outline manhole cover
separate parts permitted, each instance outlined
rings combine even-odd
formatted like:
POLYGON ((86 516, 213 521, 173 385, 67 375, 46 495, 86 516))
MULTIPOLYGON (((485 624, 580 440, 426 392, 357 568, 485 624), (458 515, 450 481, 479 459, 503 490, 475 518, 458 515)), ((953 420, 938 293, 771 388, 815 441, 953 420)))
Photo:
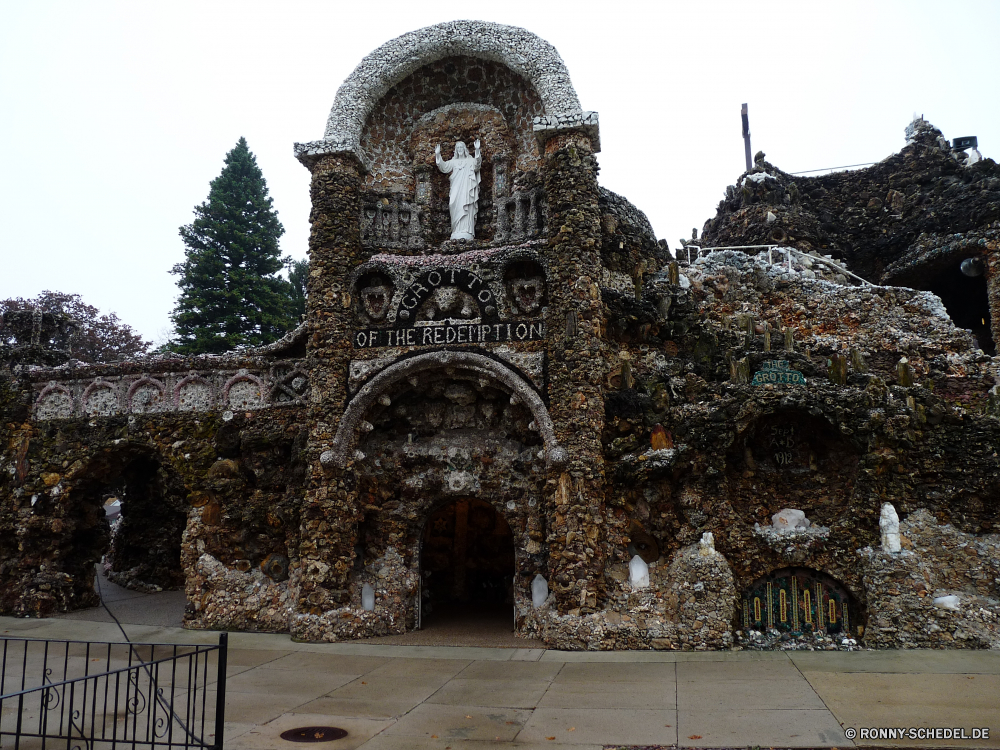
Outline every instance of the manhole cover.
POLYGON ((340 739, 348 735, 347 731, 340 728, 328 726, 312 726, 308 727, 302 727, 288 730, 280 734, 281 739, 294 742, 325 742, 340 739))

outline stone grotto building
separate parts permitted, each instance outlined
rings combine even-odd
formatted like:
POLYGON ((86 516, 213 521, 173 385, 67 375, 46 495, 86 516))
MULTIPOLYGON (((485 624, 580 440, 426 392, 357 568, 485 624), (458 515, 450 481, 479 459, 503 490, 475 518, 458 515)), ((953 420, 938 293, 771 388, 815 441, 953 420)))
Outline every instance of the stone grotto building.
POLYGON ((950 149, 938 131, 918 120, 903 151, 869 169, 814 178, 788 176, 762 159, 731 188, 701 238, 672 255, 632 203, 598 186, 599 116, 582 108, 557 50, 525 30, 486 23, 456 21, 405 34, 368 55, 338 90, 323 139, 294 147, 313 178, 307 322, 272 346, 223 356, 171 356, 87 366, 71 359, 72 322, 49 315, 10 315, 0 332, 0 612, 39 617, 96 604, 93 570, 103 558, 111 580, 139 590, 184 587, 187 627, 286 632, 299 639, 328 641, 403 632, 462 608, 501 609, 518 633, 564 649, 656 649, 916 647, 1000 648, 1000 433, 995 346, 1000 327, 1000 167, 950 149), (454 201, 436 154, 476 161, 464 203, 454 201), (474 225, 474 239, 451 239, 455 204, 474 225), (123 509, 112 537, 104 506, 114 497, 123 509))

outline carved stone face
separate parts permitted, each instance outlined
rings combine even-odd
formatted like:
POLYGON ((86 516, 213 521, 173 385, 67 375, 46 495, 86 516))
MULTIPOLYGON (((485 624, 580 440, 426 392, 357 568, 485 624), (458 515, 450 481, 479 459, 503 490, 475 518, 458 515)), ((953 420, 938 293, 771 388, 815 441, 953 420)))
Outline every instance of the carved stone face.
POLYGON ((388 311, 391 300, 392 292, 391 288, 381 281, 378 281, 373 284, 362 289, 361 294, 362 305, 366 315, 374 321, 379 321, 383 319, 388 311))
POLYGON ((458 298, 458 289, 455 287, 439 287, 434 290, 433 298, 438 308, 443 312, 448 312, 452 310, 458 298))
POLYGON ((515 279, 511 281, 510 290, 515 304, 519 312, 526 314, 534 313, 540 308, 544 295, 545 283, 542 277, 533 277, 526 279, 515 279))
POLYGON ((464 142, 457 142, 455 146, 454 157, 457 158, 465 158, 469 156, 469 153, 466 146, 464 142))

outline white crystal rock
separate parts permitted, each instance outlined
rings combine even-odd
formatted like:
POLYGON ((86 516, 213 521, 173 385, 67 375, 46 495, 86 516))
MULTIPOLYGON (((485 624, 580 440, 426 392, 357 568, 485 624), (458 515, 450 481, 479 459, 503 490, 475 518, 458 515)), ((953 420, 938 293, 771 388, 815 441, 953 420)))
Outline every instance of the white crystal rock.
POLYGON ((632 558, 629 565, 630 575, 630 582, 633 588, 644 588, 650 585, 648 564, 638 555, 632 558))
POLYGON ((365 611, 370 611, 374 610, 375 604, 375 596, 374 589, 370 583, 364 583, 362 590, 362 606, 365 611))
POLYGON ((935 606, 944 609, 955 610, 955 611, 959 610, 959 597, 955 595, 948 595, 934 598, 933 602, 935 606))
POLYGON ((772 528, 779 531, 786 532, 808 529, 810 525, 810 521, 806 517, 803 511, 789 508, 785 508, 772 516, 772 528))
POLYGON ((883 502, 879 524, 881 533, 881 543, 884 551, 892 553, 900 552, 901 548, 899 529, 899 519, 895 509, 892 504, 883 502))
POLYGON ((704 532, 699 543, 699 556, 708 556, 716 552, 714 541, 714 536, 712 532, 704 532))
POLYGON ((538 608, 542 606, 547 599, 549 594, 549 588, 546 580, 541 574, 537 574, 532 581, 531 587, 532 593, 532 604, 534 608, 538 608))

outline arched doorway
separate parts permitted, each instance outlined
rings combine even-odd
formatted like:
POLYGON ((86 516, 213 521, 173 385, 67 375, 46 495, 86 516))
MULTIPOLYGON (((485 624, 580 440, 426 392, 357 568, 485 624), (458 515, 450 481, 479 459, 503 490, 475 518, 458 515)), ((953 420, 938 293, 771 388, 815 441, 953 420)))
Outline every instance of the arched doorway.
POLYGON ((515 571, 514 537, 507 522, 488 502, 462 497, 431 512, 423 533, 421 548, 421 627, 461 628, 472 627, 481 630, 512 631, 514 627, 513 602, 513 583, 515 571))
POLYGON ((74 491, 73 535, 67 561, 75 572, 80 604, 93 606, 99 603, 94 586, 96 582, 89 574, 95 567, 111 582, 123 588, 144 593, 183 588, 185 581, 180 559, 182 537, 187 519, 184 487, 179 477, 152 452, 139 447, 130 446, 117 450, 104 452, 92 460, 74 491))

